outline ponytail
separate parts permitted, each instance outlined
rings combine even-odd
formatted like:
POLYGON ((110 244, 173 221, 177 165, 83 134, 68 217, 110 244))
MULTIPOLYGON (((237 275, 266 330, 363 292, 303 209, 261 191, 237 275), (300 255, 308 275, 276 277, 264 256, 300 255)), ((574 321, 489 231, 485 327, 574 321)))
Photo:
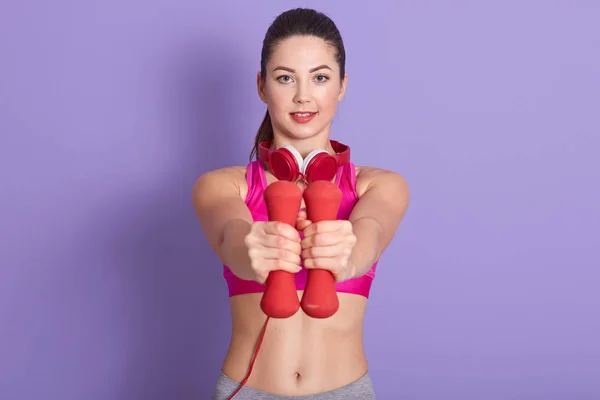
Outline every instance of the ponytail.
POLYGON ((270 141, 274 139, 274 134, 270 117, 268 110, 267 110, 264 118, 259 128, 256 136, 254 145, 253 149, 250 154, 250 161, 252 161, 255 156, 258 158, 258 148, 260 143, 264 141, 270 141))

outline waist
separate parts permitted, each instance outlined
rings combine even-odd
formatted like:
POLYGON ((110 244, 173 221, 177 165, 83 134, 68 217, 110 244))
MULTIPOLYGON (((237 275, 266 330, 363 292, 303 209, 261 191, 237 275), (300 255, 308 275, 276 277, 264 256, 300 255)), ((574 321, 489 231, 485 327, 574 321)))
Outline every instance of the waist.
MULTIPOLYGON (((367 373, 358 379, 348 384, 332 390, 309 395, 311 399, 335 399, 358 400, 371 400, 375 399, 375 391, 369 373, 367 373)), ((239 387, 240 382, 233 380, 221 371, 216 387, 213 393, 213 399, 218 400, 230 398, 231 394, 239 387)), ((251 388, 244 386, 236 396, 242 399, 260 399, 267 398, 271 399, 275 397, 282 398, 275 394, 251 388)), ((304 396, 285 396, 286 399, 307 398, 304 396)))
MULTIPOLYGON (((285 396, 302 396, 329 391, 341 387, 359 379, 367 373, 368 369, 362 341, 362 326, 367 299, 362 296, 347 294, 340 294, 340 308, 334 316, 324 320, 310 318, 300 310, 291 318, 269 320, 261 348, 246 386, 254 389, 285 396)), ((235 381, 240 382, 246 374, 261 330, 266 319, 259 306, 261 294, 251 294, 230 298, 233 321, 233 330, 229 348, 221 371, 235 381)))

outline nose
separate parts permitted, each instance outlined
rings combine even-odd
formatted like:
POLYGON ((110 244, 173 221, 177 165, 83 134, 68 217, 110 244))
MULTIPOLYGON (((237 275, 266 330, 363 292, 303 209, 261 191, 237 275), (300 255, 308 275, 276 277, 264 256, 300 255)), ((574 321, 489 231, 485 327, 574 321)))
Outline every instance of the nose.
POLYGON ((298 104, 303 104, 307 103, 311 101, 311 97, 310 90, 307 83, 300 83, 296 85, 296 90, 293 101, 298 104))

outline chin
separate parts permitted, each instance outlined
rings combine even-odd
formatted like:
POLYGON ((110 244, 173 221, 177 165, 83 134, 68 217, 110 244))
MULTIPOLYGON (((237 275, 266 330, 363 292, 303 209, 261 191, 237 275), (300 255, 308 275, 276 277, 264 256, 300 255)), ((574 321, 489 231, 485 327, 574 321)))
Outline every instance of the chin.
POLYGON ((288 130, 288 134, 292 137, 298 139, 305 139, 313 137, 319 134, 319 130, 313 129, 300 129, 296 128, 296 129, 293 128, 288 130))
POLYGON ((292 124, 292 126, 287 126, 286 130, 289 136, 295 139, 307 139, 315 137, 320 135, 326 131, 327 126, 315 125, 309 123, 303 126, 298 126, 298 124, 292 124))

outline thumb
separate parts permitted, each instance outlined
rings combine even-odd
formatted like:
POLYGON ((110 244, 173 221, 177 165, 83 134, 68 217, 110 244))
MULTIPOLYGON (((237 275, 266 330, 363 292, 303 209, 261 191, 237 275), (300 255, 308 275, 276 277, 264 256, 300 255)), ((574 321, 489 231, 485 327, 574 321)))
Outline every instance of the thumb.
POLYGON ((309 226, 312 222, 306 219, 302 219, 298 218, 296 221, 296 229, 300 231, 304 230, 307 226, 309 226))
POLYGON ((297 219, 307 219, 307 214, 306 209, 301 209, 298 214, 297 217, 297 219))

